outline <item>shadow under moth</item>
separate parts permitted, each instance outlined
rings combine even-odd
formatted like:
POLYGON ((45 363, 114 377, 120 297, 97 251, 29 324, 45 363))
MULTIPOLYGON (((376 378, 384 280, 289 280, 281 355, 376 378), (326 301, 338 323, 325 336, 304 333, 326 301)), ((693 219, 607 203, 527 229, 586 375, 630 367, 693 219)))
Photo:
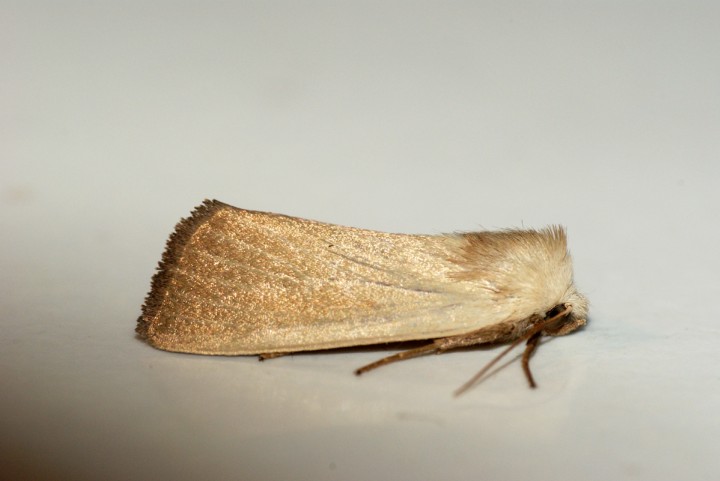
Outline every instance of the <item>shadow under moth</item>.
POLYGON ((564 229, 558 225, 536 230, 485 231, 442 235, 415 235, 393 234, 328 224, 283 215, 239 209, 215 200, 207 200, 179 223, 169 239, 137 323, 136 332, 156 349, 210 355, 260 355, 262 359, 288 353, 407 341, 428 340, 427 344, 392 355, 356 370, 357 374, 399 360, 480 344, 511 343, 509 347, 455 393, 463 392, 481 377, 500 357, 522 342, 528 343, 521 362, 531 387, 535 386, 529 367, 530 356, 543 335, 562 336, 585 325, 588 306, 586 298, 576 290, 564 229))

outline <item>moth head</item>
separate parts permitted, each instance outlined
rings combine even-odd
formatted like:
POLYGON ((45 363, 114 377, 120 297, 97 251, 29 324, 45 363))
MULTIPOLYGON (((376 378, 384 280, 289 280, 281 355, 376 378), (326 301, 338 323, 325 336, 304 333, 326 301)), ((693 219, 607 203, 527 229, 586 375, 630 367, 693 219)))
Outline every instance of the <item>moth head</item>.
POLYGON ((587 298, 583 295, 579 293, 573 283, 568 291, 565 298, 564 303, 571 307, 571 317, 578 319, 585 319, 587 315, 589 306, 587 298))
POLYGON ((566 311, 566 315, 560 315, 557 320, 542 330, 545 334, 553 336, 565 335, 585 325, 588 311, 588 301, 586 297, 577 291, 573 283, 568 289, 563 297, 563 300, 546 314, 546 319, 550 319, 566 311))

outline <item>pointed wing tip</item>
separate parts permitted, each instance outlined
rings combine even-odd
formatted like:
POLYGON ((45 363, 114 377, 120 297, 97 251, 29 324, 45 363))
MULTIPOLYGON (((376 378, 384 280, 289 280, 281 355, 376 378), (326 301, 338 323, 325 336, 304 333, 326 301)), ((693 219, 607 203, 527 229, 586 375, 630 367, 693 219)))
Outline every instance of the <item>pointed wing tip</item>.
POLYGON ((151 288, 145 299, 144 303, 141 309, 142 314, 137 321, 136 333, 143 339, 149 340, 149 329, 164 299, 167 287, 173 276, 173 269, 181 257, 185 247, 195 231, 219 210, 232 207, 222 202, 212 199, 206 199, 195 208, 188 217, 182 219, 177 223, 173 232, 167 240, 164 252, 151 281, 151 288))

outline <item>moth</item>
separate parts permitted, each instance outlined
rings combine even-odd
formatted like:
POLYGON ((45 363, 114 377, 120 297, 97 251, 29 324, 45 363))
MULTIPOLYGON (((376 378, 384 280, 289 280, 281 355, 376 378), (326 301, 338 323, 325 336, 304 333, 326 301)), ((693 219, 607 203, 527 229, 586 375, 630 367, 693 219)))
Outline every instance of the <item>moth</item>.
MULTIPOLYGON (((474 345, 511 342, 510 348, 527 341, 522 364, 531 386, 535 385, 527 362, 542 335, 558 336, 567 334, 585 325, 589 302, 575 287, 565 230, 558 225, 536 230, 504 230, 435 235, 392 234, 341 226, 270 213, 240 209, 215 200, 207 200, 187 218, 181 220, 170 237, 138 319, 136 333, 154 347, 169 351, 214 355, 261 355, 261 359, 289 353, 408 341, 428 340, 426 344, 384 358, 357 370, 357 374, 399 360, 474 345)), ((488 370, 497 358, 458 391, 466 389, 488 370)))

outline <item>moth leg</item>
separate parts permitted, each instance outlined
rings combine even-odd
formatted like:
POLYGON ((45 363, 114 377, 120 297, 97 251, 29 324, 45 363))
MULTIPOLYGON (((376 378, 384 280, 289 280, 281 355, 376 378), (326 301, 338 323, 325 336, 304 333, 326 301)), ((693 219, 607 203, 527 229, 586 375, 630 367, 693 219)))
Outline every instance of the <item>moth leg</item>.
POLYGON ((433 342, 424 346, 408 350, 386 357, 355 370, 355 375, 360 375, 368 371, 375 369, 384 365, 399 361, 416 357, 439 350, 437 343, 433 342))
POLYGON ((264 361, 268 359, 271 359, 281 357, 292 353, 282 352, 276 352, 274 353, 262 353, 258 355, 258 360, 260 361, 264 361))
MULTIPOLYGON (((436 339, 430 344, 398 353, 379 360, 360 368, 355 371, 357 375, 387 364, 416 357, 433 352, 440 354, 452 349, 496 342, 511 340, 521 338, 518 342, 522 342, 530 337, 522 337, 522 333, 517 333, 518 325, 515 324, 503 326, 489 326, 463 334, 436 339)), ((569 328, 572 330, 584 324, 582 320, 582 324, 572 323, 572 325, 577 324, 577 327, 569 328)))
POLYGON ((522 367, 531 388, 535 388, 536 384, 532 375, 529 365, 529 361, 531 356, 535 350, 542 336, 542 332, 537 332, 528 339, 526 344, 526 348, 522 356, 522 367))

